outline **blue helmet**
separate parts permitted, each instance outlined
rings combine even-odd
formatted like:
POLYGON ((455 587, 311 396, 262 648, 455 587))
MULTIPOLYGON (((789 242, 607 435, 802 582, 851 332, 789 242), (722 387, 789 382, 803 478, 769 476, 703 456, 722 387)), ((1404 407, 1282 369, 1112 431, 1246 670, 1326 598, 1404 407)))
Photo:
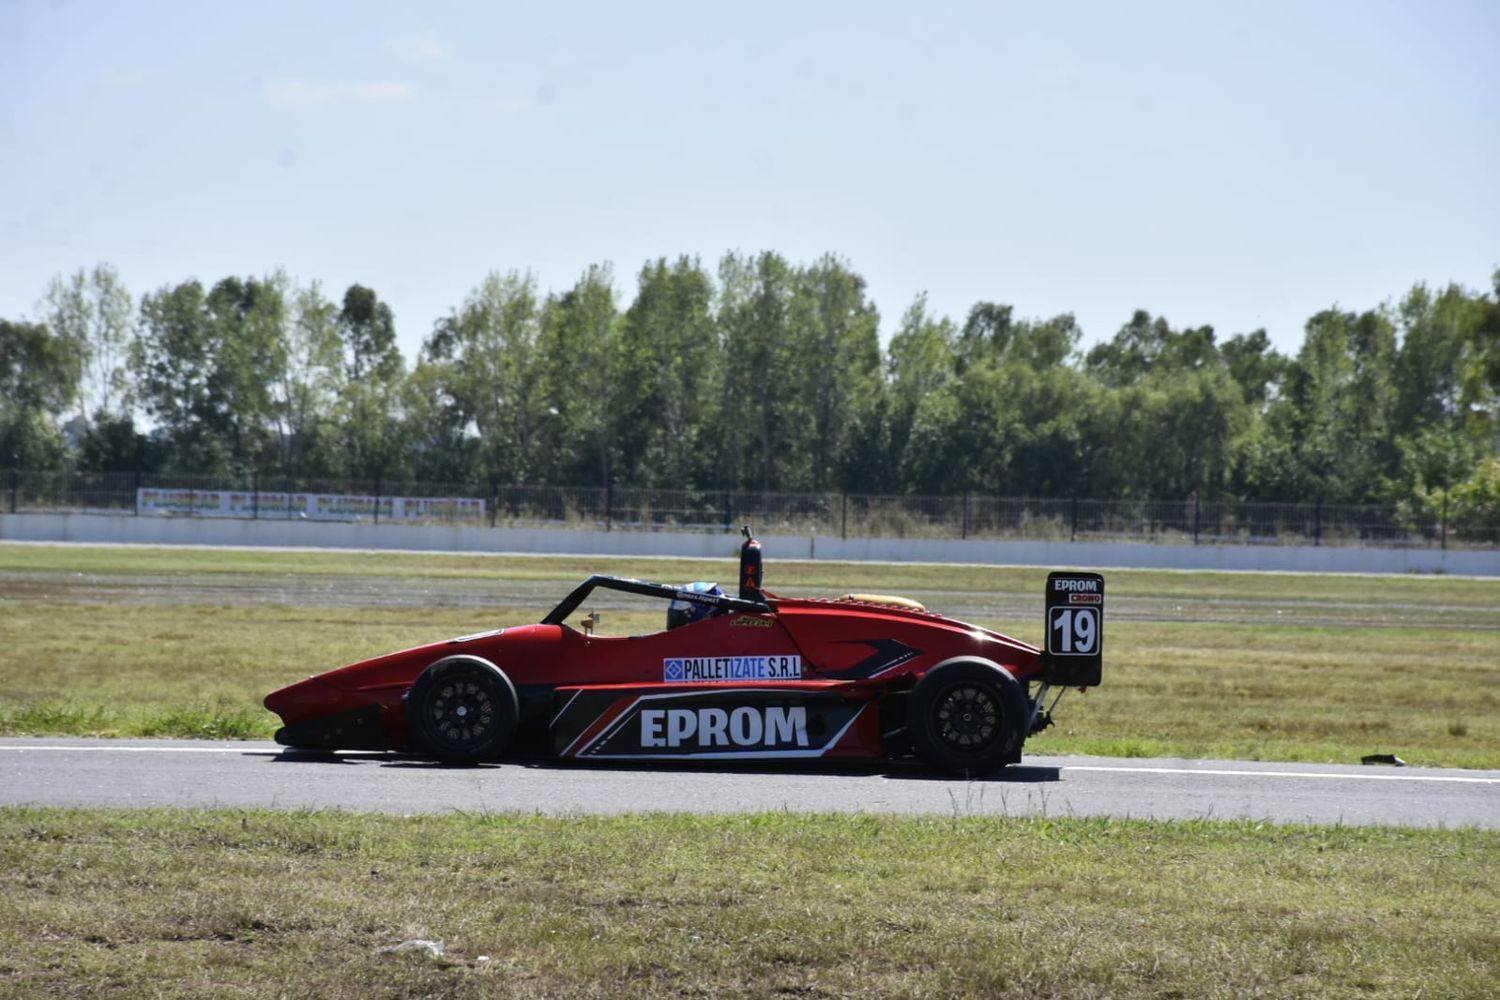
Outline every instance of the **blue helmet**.
MULTIPOLYGON (((667 614, 667 629, 670 630, 708 617, 716 611, 716 602, 702 602, 679 596, 670 603, 667 614)), ((694 582, 682 587, 679 593, 696 593, 716 597, 723 597, 723 592, 716 583, 694 582)))

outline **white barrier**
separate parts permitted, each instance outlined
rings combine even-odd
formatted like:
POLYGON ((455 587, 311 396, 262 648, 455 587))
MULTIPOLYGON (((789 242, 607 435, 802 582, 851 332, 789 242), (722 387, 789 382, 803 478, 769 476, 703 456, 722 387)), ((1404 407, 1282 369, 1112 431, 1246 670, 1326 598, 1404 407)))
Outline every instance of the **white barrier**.
MULTIPOLYGON (((423 525, 281 521, 79 514, 0 514, 0 540, 169 545, 175 544, 297 547, 729 558, 738 553, 739 537, 733 534, 609 532, 556 529, 450 527, 423 525)), ((1064 568, 1157 568, 1187 570, 1390 573, 1442 573, 1472 576, 1500 576, 1500 551, 1290 546, 1200 546, 1163 544, 870 538, 866 539, 768 535, 762 539, 772 558, 825 560, 995 564, 1064 568)))
POLYGON ((427 518, 466 519, 482 524, 486 513, 486 501, 478 498, 423 497, 271 492, 240 490, 198 490, 143 487, 136 490, 136 514, 149 516, 180 515, 266 519, 274 518, 353 521, 363 518, 401 521, 427 518))

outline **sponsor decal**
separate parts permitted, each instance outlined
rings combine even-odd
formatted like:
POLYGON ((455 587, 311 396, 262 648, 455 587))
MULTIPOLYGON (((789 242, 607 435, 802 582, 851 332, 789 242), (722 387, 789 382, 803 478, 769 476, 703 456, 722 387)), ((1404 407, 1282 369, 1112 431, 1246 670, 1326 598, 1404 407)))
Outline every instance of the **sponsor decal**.
POLYGON ((1073 604, 1102 604, 1103 598, 1102 594, 1092 593, 1070 593, 1068 596, 1068 603, 1073 604))
POLYGON ((703 656, 668 658, 663 661, 663 678, 666 683, 733 682, 800 679, 802 675, 802 661, 799 655, 763 655, 715 657, 703 656))
POLYGON ((746 615, 731 620, 730 625, 732 626, 762 628, 772 628, 772 621, 768 618, 764 618, 746 615))
POLYGON ((583 758, 660 759, 680 757, 743 759, 784 757, 815 758, 838 746, 869 704, 852 702, 838 696, 792 693, 786 688, 751 688, 726 686, 644 694, 606 690, 579 690, 558 703, 552 725, 552 745, 558 755, 583 758))
POLYGON ((732 709, 717 707, 683 708, 649 708, 639 712, 639 744, 642 749, 781 749, 809 747, 806 706, 740 706, 732 709))

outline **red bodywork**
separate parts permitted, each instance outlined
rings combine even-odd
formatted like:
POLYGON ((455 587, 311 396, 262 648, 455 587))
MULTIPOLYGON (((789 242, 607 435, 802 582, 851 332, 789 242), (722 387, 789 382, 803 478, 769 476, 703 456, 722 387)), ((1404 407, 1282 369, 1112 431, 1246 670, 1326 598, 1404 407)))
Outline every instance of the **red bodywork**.
POLYGON ((275 691, 264 702, 286 725, 276 736, 281 743, 330 748, 412 750, 404 696, 429 665, 457 654, 480 657, 501 669, 518 691, 520 724, 518 746, 563 757, 595 759, 748 758, 884 758, 911 748, 902 737, 905 698, 928 669, 957 658, 995 664, 1019 681, 1023 692, 1042 677, 1045 657, 1035 646, 937 614, 859 600, 785 599, 763 594, 764 612, 728 611, 669 631, 630 637, 592 636, 563 623, 520 626, 427 644, 336 669, 275 691))

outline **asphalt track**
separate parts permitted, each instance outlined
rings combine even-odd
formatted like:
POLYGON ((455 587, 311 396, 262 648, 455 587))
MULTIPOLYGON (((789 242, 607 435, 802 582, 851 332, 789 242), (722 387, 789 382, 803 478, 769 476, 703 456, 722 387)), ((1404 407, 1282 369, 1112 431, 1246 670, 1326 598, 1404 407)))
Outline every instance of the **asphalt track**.
POLYGON ((588 766, 541 761, 454 768, 390 754, 290 752, 272 743, 0 737, 0 806, 255 808, 369 811, 394 813, 495 812, 567 814, 663 811, 714 813, 766 810, 1005 816, 1107 816, 1166 819, 1245 819, 1265 822, 1500 829, 1500 771, 1486 771, 1252 762, 1033 756, 987 780, 967 781, 934 774, 915 765, 771 768, 588 766))

